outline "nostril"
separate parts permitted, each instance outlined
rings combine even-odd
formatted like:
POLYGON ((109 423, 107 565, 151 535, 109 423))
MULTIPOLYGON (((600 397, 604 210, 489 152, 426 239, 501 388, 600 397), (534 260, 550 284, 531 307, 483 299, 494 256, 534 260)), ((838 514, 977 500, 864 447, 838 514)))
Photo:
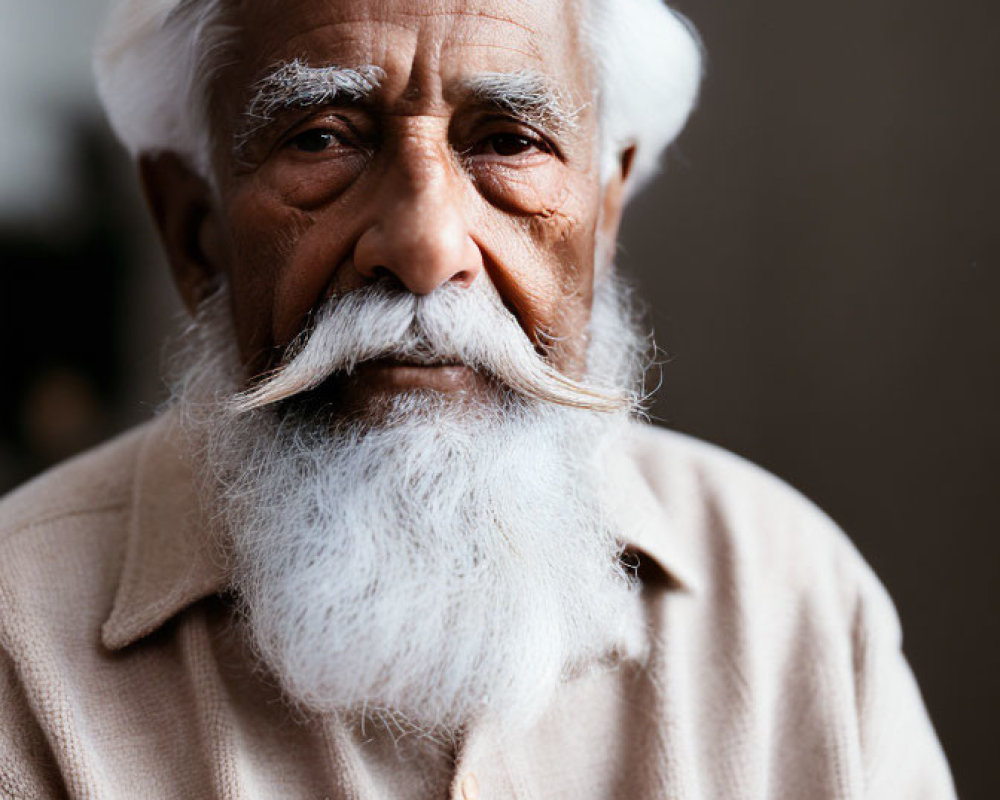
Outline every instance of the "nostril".
POLYGON ((475 270, 462 270, 455 273, 448 282, 456 284, 463 288, 469 288, 473 283, 476 277, 477 273, 475 270))

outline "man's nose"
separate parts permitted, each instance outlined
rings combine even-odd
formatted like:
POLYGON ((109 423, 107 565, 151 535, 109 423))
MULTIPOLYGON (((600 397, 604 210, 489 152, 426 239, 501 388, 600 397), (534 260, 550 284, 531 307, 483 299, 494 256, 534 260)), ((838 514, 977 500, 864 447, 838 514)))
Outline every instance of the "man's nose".
POLYGON ((446 158, 436 159, 427 155, 416 165, 404 162, 393 165, 380 186, 375 218, 355 245, 354 267, 363 277, 376 278, 387 273, 392 274, 412 293, 425 296, 447 282, 469 287, 483 270, 483 255, 472 236, 463 202, 461 181, 446 158))

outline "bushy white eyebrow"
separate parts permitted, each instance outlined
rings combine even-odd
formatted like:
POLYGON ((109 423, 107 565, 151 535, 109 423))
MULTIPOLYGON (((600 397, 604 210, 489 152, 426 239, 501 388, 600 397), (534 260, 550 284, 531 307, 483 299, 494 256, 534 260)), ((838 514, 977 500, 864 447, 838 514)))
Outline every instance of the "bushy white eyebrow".
POLYGON ((585 106, 572 106, 567 103, 566 94, 548 78, 542 74, 530 71, 520 71, 512 73, 482 73, 462 81, 462 88, 475 102, 494 107, 530 124, 534 124, 554 134, 568 133, 577 128, 579 115, 585 106))
MULTIPOLYGON (((234 139, 234 154, 241 155, 253 136, 273 122, 279 112, 287 109, 320 106, 341 99, 357 102, 369 98, 380 86, 385 77, 384 69, 374 65, 351 67, 329 66, 311 67, 297 59, 279 66, 255 83, 255 93, 241 116, 234 139)), ((468 100, 498 110, 555 135, 567 134, 577 128, 579 115, 584 106, 572 107, 566 102, 565 93, 544 75, 531 71, 519 71, 514 73, 487 72, 466 78, 460 82, 461 93, 468 100)))
POLYGON ((310 67, 297 59, 281 65, 255 83, 256 92, 241 116, 235 138, 235 152, 240 153, 253 136, 272 122, 279 111, 292 108, 307 108, 330 103, 339 98, 357 102, 368 98, 380 85, 385 76, 384 70, 374 64, 351 68, 335 66, 310 67))

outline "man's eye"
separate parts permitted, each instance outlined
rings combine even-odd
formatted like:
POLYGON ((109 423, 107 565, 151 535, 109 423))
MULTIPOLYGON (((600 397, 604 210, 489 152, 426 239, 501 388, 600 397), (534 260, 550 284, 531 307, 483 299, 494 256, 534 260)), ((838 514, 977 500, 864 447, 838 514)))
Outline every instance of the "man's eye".
POLYGON ((484 143, 484 152, 506 157, 512 157, 536 150, 546 152, 547 148, 543 142, 525 135, 513 133, 498 133, 487 138, 484 143))
POLYGON ((335 132, 328 129, 315 128, 300 133, 288 140, 287 146, 306 153, 319 153, 337 145, 342 144, 342 140, 335 132))

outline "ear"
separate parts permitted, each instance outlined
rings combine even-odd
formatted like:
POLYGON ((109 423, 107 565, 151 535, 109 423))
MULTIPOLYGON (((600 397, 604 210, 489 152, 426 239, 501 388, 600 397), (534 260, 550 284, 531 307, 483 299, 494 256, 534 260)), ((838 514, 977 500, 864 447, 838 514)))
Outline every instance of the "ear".
POLYGON ((602 189, 601 212, 599 227, 599 240, 609 251, 601 263, 610 264, 616 243, 624 206, 625 192, 637 148, 632 145, 621 152, 619 159, 619 167, 608 179, 602 189))
POLYGON ((225 270, 223 241, 218 214, 209 184, 190 168, 180 156, 170 151, 153 155, 142 155, 139 161, 139 171, 144 193, 169 261, 175 283, 188 310, 193 313, 198 304, 214 289, 225 270))

